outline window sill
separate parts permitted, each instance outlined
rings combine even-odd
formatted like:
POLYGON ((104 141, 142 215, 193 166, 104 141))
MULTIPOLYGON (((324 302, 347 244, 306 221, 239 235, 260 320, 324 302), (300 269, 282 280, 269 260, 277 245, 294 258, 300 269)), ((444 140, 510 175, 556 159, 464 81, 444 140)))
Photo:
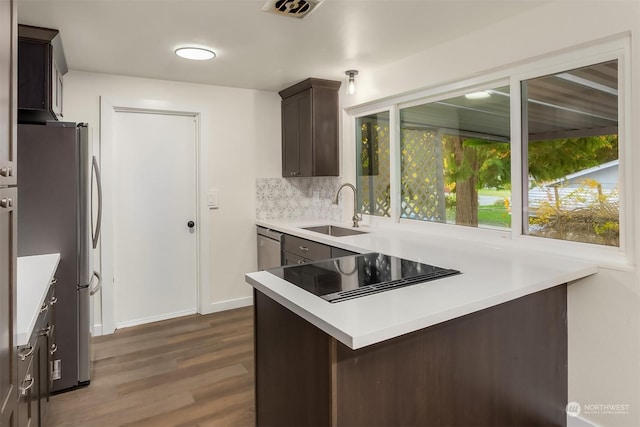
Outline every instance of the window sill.
POLYGON ((401 232, 414 232, 429 238, 443 238, 460 240, 462 244, 473 242, 503 248, 510 248, 530 252, 541 253, 547 255, 552 254, 562 257, 567 257, 584 261, 594 262, 601 268, 630 272, 636 271, 631 252, 626 252, 618 248, 577 242, 565 241, 525 235, 513 236, 512 231, 459 226, 455 226, 451 224, 433 223, 404 219, 396 222, 391 219, 364 215, 363 223, 371 227, 401 232))

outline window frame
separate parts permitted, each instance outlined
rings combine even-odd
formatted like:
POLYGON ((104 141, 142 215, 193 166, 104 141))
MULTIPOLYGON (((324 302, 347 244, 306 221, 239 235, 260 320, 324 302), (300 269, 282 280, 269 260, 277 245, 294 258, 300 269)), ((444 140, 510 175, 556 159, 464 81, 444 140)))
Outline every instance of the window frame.
MULTIPOLYGON (((518 86, 517 101, 520 108, 522 98, 519 87, 523 81, 584 67, 612 60, 618 60, 618 135, 619 145, 618 149, 619 167, 619 208, 620 247, 610 247, 587 243, 545 238, 526 234, 524 230, 524 219, 522 211, 519 217, 519 227, 513 237, 532 249, 552 249, 559 252, 570 251, 580 256, 588 258, 603 256, 610 262, 619 263, 621 253, 625 259, 623 263, 630 263, 633 257, 631 217, 632 213, 630 209, 632 196, 631 174, 626 167, 631 152, 630 131, 630 97, 627 92, 630 87, 630 64, 629 58, 630 47, 619 45, 617 47, 599 51, 595 50, 582 56, 574 57, 570 54, 567 60, 559 62, 548 60, 534 71, 525 71, 513 75, 512 85, 518 86)), ((513 135, 518 138, 519 161, 517 174, 512 170, 512 177, 518 177, 520 190, 518 204, 522 209, 527 185, 527 171, 525 165, 525 154, 523 150, 522 129, 522 114, 518 114, 517 133, 513 135)), ((514 230, 512 217, 512 233, 514 230)), ((512 179, 512 188, 515 186, 512 179)))
MULTIPOLYGON (((507 76, 502 78, 494 79, 477 83, 472 86, 464 86, 452 88, 450 91, 442 92, 422 98, 397 104, 397 115, 398 133, 396 138, 398 139, 398 151, 397 155, 398 169, 398 183, 397 192, 398 205, 400 204, 401 196, 401 185, 400 181, 401 175, 400 165, 401 163, 400 142, 399 138, 400 128, 400 110, 407 108, 440 101, 464 95, 470 93, 493 89, 499 87, 510 86, 510 80, 507 76)), ((423 221, 401 217, 401 210, 398 206, 398 223, 405 224, 411 224, 417 222, 422 223, 437 224, 445 227, 457 224, 442 223, 430 221, 423 221)), ((511 234, 512 226, 508 229, 500 229, 496 227, 477 227, 477 228, 461 226, 468 229, 488 230, 499 233, 503 236, 511 234)), ((510 122, 512 119, 513 111, 510 107, 510 122)), ((510 133, 513 129, 513 125, 511 125, 510 133)), ((513 139, 511 136, 511 143, 513 146, 513 139)), ((513 151, 511 155, 513 159, 513 151)))
MULTIPOLYGON (((357 163, 359 157, 358 148, 358 142, 355 138, 357 138, 359 130, 357 124, 358 119, 372 115, 384 113, 389 113, 389 137, 390 163, 389 167, 390 173, 390 215, 389 217, 377 215, 363 214, 363 216, 374 218, 384 219, 388 221, 394 217, 398 202, 394 201, 395 197, 394 189, 395 191, 394 176, 398 175, 394 167, 397 155, 395 144, 397 144, 397 137, 394 126, 395 115, 392 108, 386 108, 388 109, 371 110, 357 115, 351 116, 353 125, 353 129, 352 133, 354 138, 354 159, 357 163)), ((354 182, 357 182, 357 166, 354 171, 354 182)), ((357 197, 357 201, 361 198, 357 197)))
MULTIPOLYGON (((574 256, 597 261, 600 265, 627 271, 633 267, 635 226, 633 216, 634 192, 639 190, 633 186, 632 158, 633 152, 631 137, 631 44, 629 35, 625 34, 607 40, 591 43, 533 59, 466 79, 462 79, 385 98, 347 108, 345 117, 355 124, 356 118, 385 111, 390 112, 390 147, 391 217, 364 216, 370 225, 395 224, 405 229, 421 230, 433 234, 468 240, 477 240, 507 244, 517 248, 543 251, 561 255, 570 253, 574 256), (524 156, 522 132, 521 87, 522 81, 605 62, 612 60, 618 60, 618 126, 619 148, 620 246, 616 247, 554 239, 524 234, 523 199, 526 195, 527 169, 523 162, 524 156), (511 204, 513 211, 510 229, 505 230, 459 226, 451 224, 401 218, 401 194, 400 109, 406 108, 477 91, 510 85, 511 178, 511 204)), ((354 128, 348 141, 356 141, 354 128)), ((354 153, 358 148, 352 143, 354 153)), ((353 169, 357 159, 354 155, 353 169)))

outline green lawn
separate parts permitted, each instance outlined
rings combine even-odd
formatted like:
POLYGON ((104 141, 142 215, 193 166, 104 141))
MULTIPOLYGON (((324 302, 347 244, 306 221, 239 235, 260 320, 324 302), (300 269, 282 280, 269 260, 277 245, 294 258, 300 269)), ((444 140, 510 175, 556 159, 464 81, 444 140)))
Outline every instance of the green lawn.
POLYGON ((478 195, 487 196, 492 196, 506 198, 510 198, 511 196, 511 191, 509 190, 484 189, 479 189, 481 190, 478 190, 478 195))
MULTIPOLYGON (((478 211, 478 221, 480 226, 490 226, 495 227, 510 228, 511 224, 511 216, 501 200, 493 205, 479 206, 478 211)), ((479 196, 489 196, 503 199, 512 197, 510 190, 481 189, 477 191, 479 196)), ((447 223, 455 223, 455 207, 451 207, 447 209, 447 223)))
POLYGON ((478 214, 478 220, 479 224, 500 227, 508 228, 512 225, 510 224, 511 218, 507 210, 504 206, 494 205, 492 206, 483 206, 479 207, 478 214))
MULTIPOLYGON (((478 210, 478 221, 480 226, 489 226, 506 228, 510 228, 511 224, 511 216, 504 205, 491 205, 489 206, 480 206, 478 210)), ((455 207, 447 209, 447 222, 454 223, 455 221, 455 207)))

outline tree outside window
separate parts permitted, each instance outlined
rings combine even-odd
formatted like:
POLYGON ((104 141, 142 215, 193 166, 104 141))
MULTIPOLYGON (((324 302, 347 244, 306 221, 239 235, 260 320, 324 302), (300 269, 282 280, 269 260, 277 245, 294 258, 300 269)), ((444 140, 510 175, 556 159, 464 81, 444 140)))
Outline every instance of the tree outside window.
MULTIPOLYGON (((400 109, 399 153, 400 167, 400 218, 486 228, 511 229, 512 215, 522 215, 523 234, 534 236, 619 247, 618 138, 618 61, 614 60, 521 82, 522 110, 512 113, 509 86, 501 86, 400 109), (511 114, 521 114, 523 159, 512 159, 511 114), (522 189, 511 188, 511 161, 519 161, 525 177, 522 189), (522 191, 523 206, 511 206, 511 191, 522 191)), ((389 115, 388 111, 357 118, 358 192, 361 211, 370 215, 391 216, 390 160, 391 162, 389 115)))

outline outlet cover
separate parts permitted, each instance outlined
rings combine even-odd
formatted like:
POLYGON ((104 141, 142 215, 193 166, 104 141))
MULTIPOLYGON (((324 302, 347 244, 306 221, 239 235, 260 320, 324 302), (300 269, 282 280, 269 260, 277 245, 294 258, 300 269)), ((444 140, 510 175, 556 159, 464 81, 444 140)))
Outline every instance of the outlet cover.
POLYGON ((53 365, 51 369, 51 374, 52 380, 59 380, 61 377, 61 361, 62 360, 58 359, 52 362, 53 365))

